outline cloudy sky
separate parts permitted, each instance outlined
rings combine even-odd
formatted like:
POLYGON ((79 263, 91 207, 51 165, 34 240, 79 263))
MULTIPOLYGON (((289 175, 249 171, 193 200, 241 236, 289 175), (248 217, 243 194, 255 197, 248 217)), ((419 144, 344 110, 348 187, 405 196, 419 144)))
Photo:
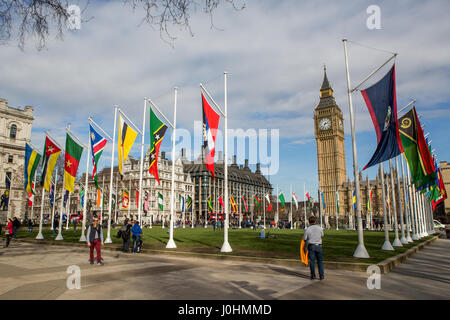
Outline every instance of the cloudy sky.
MULTIPOLYGON (((417 99, 416 106, 430 135, 439 160, 449 160, 448 135, 450 89, 450 51, 448 14, 450 6, 449 1, 300 1, 247 1, 245 10, 236 11, 225 3, 214 12, 215 28, 211 28, 209 16, 203 13, 200 6, 191 16, 192 37, 189 32, 175 28, 170 32, 177 37, 172 46, 161 40, 159 30, 140 23, 144 13, 138 9, 134 12, 121 1, 92 2, 82 17, 90 21, 82 23, 81 30, 67 32, 63 41, 51 38, 46 49, 37 52, 31 40, 22 52, 13 42, 0 48, 0 97, 7 99, 13 107, 34 106, 32 143, 42 148, 44 131, 49 129, 62 145, 64 140, 64 128, 70 121, 72 130, 84 141, 88 138, 88 117, 92 116, 112 136, 114 105, 118 104, 138 126, 142 126, 143 97, 151 97, 169 118, 173 119, 173 87, 179 87, 177 117, 177 127, 193 135, 195 121, 201 121, 200 81, 206 86, 222 108, 224 99, 223 71, 228 71, 228 97, 229 129, 246 129, 279 131, 279 156, 273 155, 271 160, 278 161, 278 172, 270 176, 271 182, 287 193, 291 184, 298 195, 303 194, 303 184, 311 193, 317 191, 317 165, 313 118, 314 109, 319 101, 319 90, 323 77, 323 64, 327 66, 327 74, 345 118, 347 171, 349 177, 353 177, 348 104, 342 38, 349 39, 349 60, 351 81, 354 86, 375 68, 389 58, 392 52, 399 53, 396 61, 397 99, 399 107, 407 104, 411 98, 417 99), (366 25, 367 17, 366 8, 374 3, 381 8, 381 30, 369 30, 366 25)), ((360 92, 354 92, 353 99, 356 115, 358 165, 361 169, 367 163, 376 147, 376 136, 360 92)), ((194 156, 200 151, 192 148, 201 136, 191 137, 189 156, 194 156)), ((369 86, 383 76, 390 64, 364 86, 369 86)), ((161 150, 170 151, 170 129, 161 150)), ((139 156, 140 138, 131 151, 134 156, 139 156)), ((100 166, 109 166, 110 154, 105 154, 100 166)), ((375 170, 368 169, 363 175, 375 176, 375 170)), ((218 140, 217 149, 223 149, 223 142, 218 140)), ((221 118, 220 129, 225 124, 221 118)))

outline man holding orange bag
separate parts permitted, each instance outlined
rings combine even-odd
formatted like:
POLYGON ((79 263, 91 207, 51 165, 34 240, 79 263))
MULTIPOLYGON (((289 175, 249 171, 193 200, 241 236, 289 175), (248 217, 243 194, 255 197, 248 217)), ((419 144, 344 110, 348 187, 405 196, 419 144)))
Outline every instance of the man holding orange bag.
POLYGON ((310 226, 306 230, 304 235, 303 240, 307 242, 308 253, 309 259, 309 264, 311 275, 311 280, 316 279, 315 266, 315 260, 317 260, 318 267, 319 271, 319 276, 320 280, 324 280, 324 272, 322 250, 322 237, 324 236, 323 229, 319 226, 315 224, 316 222, 315 217, 309 217, 309 222, 310 226))

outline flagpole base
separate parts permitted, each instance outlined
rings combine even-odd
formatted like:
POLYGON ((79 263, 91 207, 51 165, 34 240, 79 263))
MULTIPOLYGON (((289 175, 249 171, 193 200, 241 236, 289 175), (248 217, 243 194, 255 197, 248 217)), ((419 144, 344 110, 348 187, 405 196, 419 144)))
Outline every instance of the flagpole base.
POLYGON ((408 236, 407 238, 407 242, 410 243, 414 242, 413 241, 411 237, 412 236, 408 236))
POLYGON ((63 240, 62 234, 60 233, 58 233, 57 238, 56 236, 55 240, 63 240))
POLYGON ((419 239, 419 238, 417 234, 413 234, 412 239, 414 241, 420 240, 419 239))
POLYGON ((395 251, 395 250, 389 241, 385 241, 381 249, 387 251, 395 251))
POLYGON ((397 247, 403 247, 403 246, 399 238, 395 238, 392 244, 392 246, 397 247))
POLYGON ((44 238, 42 232, 39 232, 35 239, 39 240, 43 240, 44 238))
POLYGON ((227 241, 225 242, 224 242, 222 246, 220 251, 223 252, 227 252, 225 253, 232 252, 232 249, 228 241, 227 241))
POLYGON ((173 239, 169 239, 168 244, 167 242, 166 248, 171 249, 177 248, 177 247, 173 239))
POLYGON ((408 241, 406 237, 402 237, 400 240, 402 244, 408 244, 408 241))
POLYGON ((112 241, 110 237, 106 237, 108 238, 103 242, 107 244, 112 243, 112 241))
POLYGON ((80 242, 86 242, 86 237, 84 233, 82 233, 80 238, 79 241, 80 242))
POLYGON ((362 258, 370 258, 370 257, 364 245, 359 243, 354 253, 353 257, 362 258))

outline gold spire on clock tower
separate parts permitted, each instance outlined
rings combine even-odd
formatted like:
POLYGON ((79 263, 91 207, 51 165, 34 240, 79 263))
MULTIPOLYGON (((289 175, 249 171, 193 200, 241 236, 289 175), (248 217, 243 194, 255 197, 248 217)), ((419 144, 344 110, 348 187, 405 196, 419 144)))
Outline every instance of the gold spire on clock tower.
POLYGON ((344 141, 343 115, 341 110, 336 103, 333 90, 328 80, 325 65, 324 67, 324 76, 322 85, 320 89, 320 100, 314 111, 315 137, 317 148, 318 174, 320 190, 324 192, 325 206, 325 212, 331 216, 335 216, 337 211, 336 200, 336 189, 339 193, 339 200, 340 214, 344 214, 343 210, 344 198, 344 191, 341 195, 341 186, 346 180, 345 148, 344 141))

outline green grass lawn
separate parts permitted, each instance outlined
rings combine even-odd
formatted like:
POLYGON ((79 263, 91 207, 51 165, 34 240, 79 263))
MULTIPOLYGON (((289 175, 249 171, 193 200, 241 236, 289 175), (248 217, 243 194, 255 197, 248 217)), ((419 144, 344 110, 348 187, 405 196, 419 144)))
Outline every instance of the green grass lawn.
MULTIPOLYGON (((272 258, 299 259, 299 247, 303 234, 303 230, 269 230, 270 234, 276 236, 263 239, 259 239, 259 231, 247 229, 229 229, 229 242, 233 250, 232 255, 237 255, 272 258)), ((371 258, 367 259, 361 259, 353 258, 353 254, 357 244, 357 231, 343 230, 325 230, 325 236, 323 240, 324 261, 354 262, 377 263, 406 251, 410 248, 430 238, 428 237, 396 249, 392 252, 380 250, 384 240, 384 231, 364 231, 364 237, 365 245, 371 258)), ((172 250, 203 253, 220 254, 220 249, 222 245, 224 236, 223 231, 215 231, 211 228, 185 228, 174 228, 174 240, 178 249, 164 249, 169 237, 167 226, 163 229, 155 225, 152 229, 144 228, 143 233, 144 249, 172 250)), ((81 228, 77 228, 76 234, 71 227, 69 230, 63 231, 64 242, 78 242, 81 234, 81 228)), ((18 238, 35 238, 39 229, 35 227, 31 234, 26 228, 20 228, 18 234, 18 238)), ((106 246, 117 246, 123 242, 116 237, 118 229, 111 229, 111 236, 113 243, 106 246)), ((43 229, 44 239, 52 240, 52 231, 48 227, 43 229)), ((394 233, 390 232, 390 241, 394 240, 394 233)), ((104 235, 106 239, 106 229, 104 235)))

